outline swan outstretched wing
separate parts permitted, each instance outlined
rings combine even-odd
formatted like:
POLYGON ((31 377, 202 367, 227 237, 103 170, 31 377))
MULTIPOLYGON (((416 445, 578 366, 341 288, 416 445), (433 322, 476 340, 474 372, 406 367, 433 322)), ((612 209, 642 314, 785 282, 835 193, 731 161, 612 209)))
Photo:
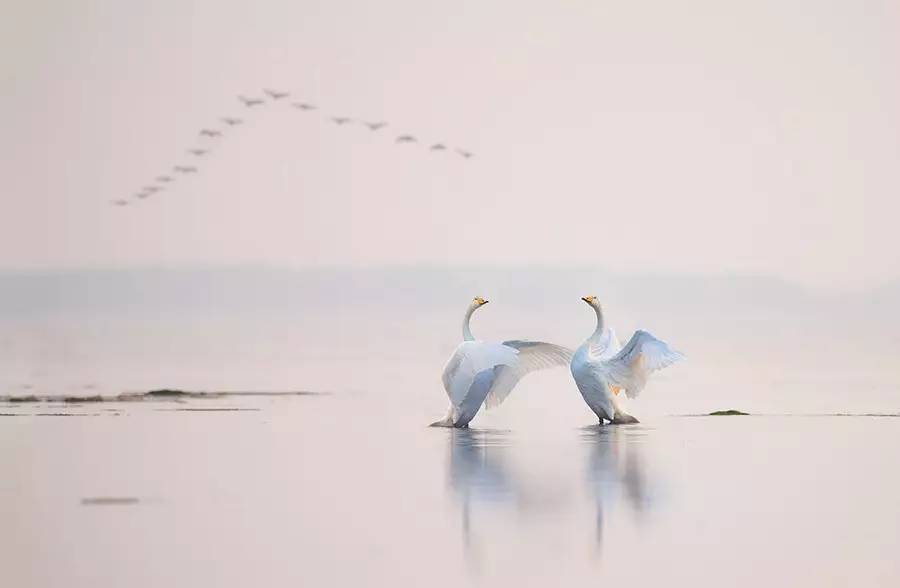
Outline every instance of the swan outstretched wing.
POLYGON ((601 363, 603 372, 614 385, 624 388, 628 397, 633 398, 637 397, 646 384, 647 377, 653 372, 664 368, 684 358, 681 353, 672 349, 669 345, 643 330, 638 330, 618 353, 610 359, 601 363))
POLYGON ((486 371, 496 372, 495 367, 500 366, 511 366, 517 363, 517 351, 513 348, 497 343, 489 343, 478 341, 467 341, 459 345, 445 367, 442 378, 445 389, 453 406, 460 408, 466 400, 473 388, 475 392, 486 393, 484 375, 476 383, 476 377, 486 371))
POLYGON ((500 371, 497 376, 485 401, 485 406, 489 409, 500 405, 509 395, 519 380, 530 372, 557 366, 567 366, 571 361, 573 351, 565 347, 545 342, 512 340, 502 344, 517 351, 517 361, 512 365, 500 371))

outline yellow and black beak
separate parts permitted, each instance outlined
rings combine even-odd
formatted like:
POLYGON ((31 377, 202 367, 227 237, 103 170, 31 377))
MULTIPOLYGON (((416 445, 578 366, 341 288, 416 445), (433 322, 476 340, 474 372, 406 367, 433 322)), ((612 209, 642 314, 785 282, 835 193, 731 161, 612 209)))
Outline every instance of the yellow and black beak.
POLYGON ((583 301, 589 304, 593 304, 591 303, 597 298, 594 296, 586 296, 581 298, 583 301))
POLYGON ((483 298, 479 296, 480 297, 475 297, 474 301, 480 306, 487 304, 490 301, 483 299, 483 298))

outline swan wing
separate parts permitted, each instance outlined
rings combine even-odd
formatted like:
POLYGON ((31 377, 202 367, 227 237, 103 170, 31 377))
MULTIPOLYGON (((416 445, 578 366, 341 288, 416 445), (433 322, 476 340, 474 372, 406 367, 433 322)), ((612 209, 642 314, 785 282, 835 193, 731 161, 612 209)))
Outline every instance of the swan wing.
POLYGON ((643 330, 638 330, 618 353, 610 359, 601 363, 600 367, 611 383, 625 389, 628 398, 636 398, 644 387, 648 376, 655 371, 660 370, 684 358, 683 354, 673 349, 669 345, 643 330))
POLYGON ((545 342, 512 340, 503 342, 504 346, 514 349, 517 353, 517 362, 502 370, 498 373, 485 401, 485 406, 489 409, 500 405, 509 395, 520 379, 531 372, 552 367, 569 365, 572 359, 573 351, 565 347, 545 342))
POLYGON ((446 364, 442 377, 444 386, 452 405, 459 410, 473 391, 486 395, 485 382, 482 378, 476 382, 476 376, 486 371, 495 372, 494 368, 498 366, 511 366, 517 362, 517 351, 513 348, 497 343, 489 343, 478 341, 467 341, 460 344, 446 364))
POLYGON ((603 334, 596 340, 589 344, 588 353, 589 357, 595 361, 609 359, 618 353, 622 347, 614 329, 610 327, 604 330, 603 334))

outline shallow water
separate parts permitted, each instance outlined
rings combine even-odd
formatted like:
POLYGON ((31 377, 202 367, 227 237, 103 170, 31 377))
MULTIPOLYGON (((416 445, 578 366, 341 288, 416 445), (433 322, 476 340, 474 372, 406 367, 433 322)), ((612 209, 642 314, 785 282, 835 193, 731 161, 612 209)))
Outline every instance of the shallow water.
POLYGON ((4 525, 0 545, 5 579, 15 586, 306 585, 448 585, 470 584, 569 585, 594 581, 749 586, 765 581, 789 586, 892 585, 900 581, 900 567, 893 555, 900 546, 900 484, 892 454, 900 442, 900 417, 657 417, 638 425, 598 427, 587 418, 563 427, 474 428, 460 431, 430 428, 368 393, 328 396, 244 397, 116 403, 3 406, 0 424, 0 511, 4 525), (172 408, 250 408, 254 411, 174 412, 172 408), (87 415, 83 417, 33 416, 37 413, 87 415))
MULTIPOLYGON (((42 402, 0 402, 0 567, 5 586, 164 586, 576 585, 591 582, 725 586, 883 586, 900 584, 900 514, 895 452, 900 443, 900 417, 811 415, 900 413, 899 341, 887 330, 829 340, 822 331, 780 319, 720 323, 706 316, 652 315, 643 325, 687 354, 689 360, 659 373, 629 410, 643 421, 638 425, 599 428, 563 368, 528 376, 500 409, 479 414, 468 431, 427 428, 447 410, 438 374, 458 339, 458 313, 444 309, 412 313, 415 321, 386 312, 311 312, 293 317, 56 317, 6 322, 0 332, 0 396, 41 396, 42 402), (62 396, 116 395, 170 387, 207 391, 312 392, 306 395, 239 395, 153 398, 126 402, 62 402, 62 396), (689 417, 719 409, 738 409, 771 416, 689 417)), ((477 321, 477 334, 488 339, 527 337, 575 345, 592 329, 591 317, 575 311, 556 321, 499 305, 477 321)))

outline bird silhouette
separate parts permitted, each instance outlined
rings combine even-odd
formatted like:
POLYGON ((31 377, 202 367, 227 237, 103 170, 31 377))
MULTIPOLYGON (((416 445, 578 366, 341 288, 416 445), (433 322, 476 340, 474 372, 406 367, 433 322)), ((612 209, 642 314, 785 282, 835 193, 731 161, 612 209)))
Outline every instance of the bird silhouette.
POLYGON ((243 123, 243 120, 238 118, 224 117, 220 119, 225 123, 230 126, 233 126, 238 125, 243 123))
POLYGON ((285 98, 291 95, 289 92, 282 92, 274 90, 268 89, 263 89, 264 93, 271 97, 273 100, 277 100, 285 98))
POLYGON ((142 193, 151 194, 161 191, 163 188, 158 186, 152 185, 147 185, 149 186, 144 186, 141 191, 142 193))
POLYGON ((173 166, 173 170, 180 173, 197 173, 197 167, 193 166, 173 166))
POLYGON ((208 129, 204 128, 198 133, 202 136, 206 136, 212 138, 220 137, 223 134, 219 131, 212 129, 208 129))
POLYGON ((148 192, 139 192, 135 194, 135 197, 140 199, 144 199, 150 196, 152 194, 148 192))
POLYGON ((249 98, 239 95, 238 98, 246 107, 251 107, 264 104, 264 100, 257 98, 249 98))
POLYGON ((119 200, 114 200, 111 202, 113 205, 120 206, 126 206, 129 204, 127 200, 121 199, 117 199, 119 200))
POLYGON ((201 149, 189 149, 188 152, 196 156, 200 156, 204 155, 209 152, 207 151, 209 150, 201 149))
POLYGON ((171 177, 166 175, 160 175, 155 178, 156 181, 164 183, 172 182, 175 179, 171 177))
POLYGON ((367 122, 365 123, 368 128, 373 131, 376 131, 388 125, 386 124, 388 123, 381 121, 383 122, 367 122))
POLYGON ((331 119, 334 123, 338 125, 342 125, 351 122, 352 119, 351 119, 347 117, 332 117, 331 119))
POLYGON ((316 106, 308 103, 296 102, 292 102, 292 106, 299 109, 307 111, 314 110, 317 108, 316 106))
POLYGON ((461 156, 467 159, 472 157, 473 153, 470 152, 465 150, 460 149, 456 149, 457 153, 461 156))
POLYGON ((445 145, 440 143, 435 143, 437 144, 433 144, 430 148, 430 150, 435 151, 439 151, 446 150, 446 146, 445 145))
POLYGON ((417 140, 414 136, 408 135, 401 135, 396 138, 395 142, 398 143, 413 143, 417 142, 417 140))

